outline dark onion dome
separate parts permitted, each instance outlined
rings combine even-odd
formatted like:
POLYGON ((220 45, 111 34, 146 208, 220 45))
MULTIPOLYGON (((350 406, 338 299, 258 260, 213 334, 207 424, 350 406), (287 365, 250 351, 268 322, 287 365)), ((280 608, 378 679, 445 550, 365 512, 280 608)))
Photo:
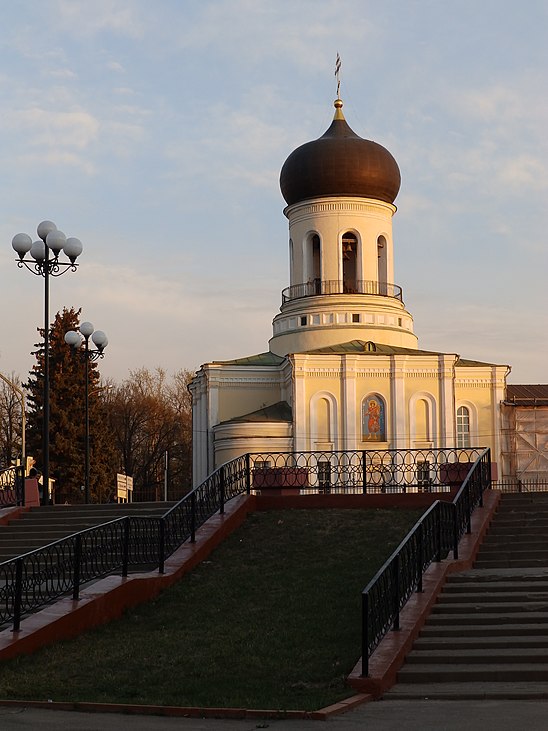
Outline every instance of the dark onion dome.
POLYGON ((311 198, 331 196, 348 196, 368 198, 393 203, 399 191, 401 180, 399 168, 392 154, 379 144, 359 137, 347 124, 342 111, 342 100, 337 99, 334 104, 336 109, 331 126, 320 138, 302 145, 292 152, 283 165, 280 176, 281 193, 289 205, 311 198))

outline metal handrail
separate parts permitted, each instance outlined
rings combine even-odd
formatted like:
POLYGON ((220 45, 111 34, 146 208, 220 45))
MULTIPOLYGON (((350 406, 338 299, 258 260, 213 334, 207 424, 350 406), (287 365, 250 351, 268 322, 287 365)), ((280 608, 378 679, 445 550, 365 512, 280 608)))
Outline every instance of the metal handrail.
POLYGON ((297 299, 306 297, 331 295, 350 294, 382 296, 395 298, 403 302, 403 296, 402 289, 399 285, 371 280, 359 280, 351 282, 336 280, 330 280, 312 279, 307 282, 289 286, 282 291, 282 304, 297 299))
POLYGON ((394 490, 402 492, 447 491, 451 489, 452 470, 477 458, 478 448, 454 450, 413 450, 261 453, 245 454, 219 467, 199 485, 161 516, 125 516, 82 531, 0 564, 0 625, 11 621, 17 629, 22 616, 36 610, 62 595, 70 593, 76 601, 79 597, 80 585, 121 569, 125 577, 131 567, 157 566, 160 573, 164 572, 165 560, 187 540, 194 542, 198 528, 217 512, 223 513, 227 502, 239 495, 271 487, 289 487, 303 491, 329 492, 333 491, 371 493, 389 491, 386 469, 391 465, 394 490), (424 465, 428 464, 428 480, 424 465), (384 482, 378 480, 379 473, 384 482))
POLYGON ((458 543, 464 532, 471 533, 471 516, 476 506, 482 505, 483 491, 491 486, 490 449, 485 449, 476 459, 452 501, 436 501, 417 523, 362 591, 362 677, 369 674, 369 657, 390 629, 398 630, 400 610, 414 591, 422 592, 422 575, 433 561, 439 561, 452 550, 454 559, 458 559, 458 543))

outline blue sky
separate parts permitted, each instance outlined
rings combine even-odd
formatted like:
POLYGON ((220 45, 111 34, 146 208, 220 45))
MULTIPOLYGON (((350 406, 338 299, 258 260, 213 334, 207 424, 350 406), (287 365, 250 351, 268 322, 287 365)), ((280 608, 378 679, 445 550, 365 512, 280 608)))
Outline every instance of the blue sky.
POLYGON ((22 0, 4 5, 0 42, 0 228, 1 308, 0 371, 25 376, 33 362, 30 352, 43 318, 42 281, 17 268, 11 248, 12 235, 24 230, 34 237, 37 223, 46 218, 85 244, 79 270, 51 282, 51 319, 62 306, 82 307, 82 317, 107 332, 110 342, 100 372, 121 381, 132 368, 160 366, 170 371, 266 350, 282 289, 288 284, 288 233, 278 181, 281 164, 295 147, 322 134, 331 122, 335 94, 334 63, 337 50, 342 57, 341 90, 346 118, 356 133, 385 145, 397 159, 403 178, 394 225, 396 275, 423 349, 457 352, 464 357, 512 365, 511 383, 548 382, 548 238, 548 93, 548 4, 542 0, 526 0, 519 4, 489 0, 394 0, 381 3, 365 0, 22 0))

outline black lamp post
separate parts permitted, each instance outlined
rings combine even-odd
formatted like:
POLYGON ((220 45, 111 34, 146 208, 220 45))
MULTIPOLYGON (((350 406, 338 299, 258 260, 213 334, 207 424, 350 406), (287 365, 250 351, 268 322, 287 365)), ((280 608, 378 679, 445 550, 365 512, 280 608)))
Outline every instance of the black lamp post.
POLYGON ((85 364, 85 481, 84 485, 85 493, 85 503, 88 504, 90 500, 90 440, 89 417, 89 361, 104 357, 104 350, 108 343, 108 339, 105 333, 99 330, 94 330, 94 326, 89 322, 82 322, 79 327, 79 332, 73 331, 68 331, 64 338, 66 343, 76 352, 81 353, 84 358, 85 364), (90 336, 93 343, 97 346, 96 350, 90 349, 89 344, 90 336))
POLYGON ((43 451, 43 489, 42 504, 47 504, 49 497, 49 433, 50 411, 49 364, 49 276, 61 276, 69 270, 76 271, 77 267, 76 260, 83 250, 83 246, 79 239, 71 237, 67 238, 63 232, 58 230, 54 223, 46 220, 41 222, 36 229, 40 240, 33 242, 30 236, 24 233, 17 234, 12 241, 12 246, 18 255, 17 264, 19 268, 25 268, 34 274, 44 278, 44 372, 43 395, 43 425, 42 429, 43 451), (68 262, 58 259, 62 251, 68 259, 68 262), (30 253, 30 258, 25 258, 30 253))

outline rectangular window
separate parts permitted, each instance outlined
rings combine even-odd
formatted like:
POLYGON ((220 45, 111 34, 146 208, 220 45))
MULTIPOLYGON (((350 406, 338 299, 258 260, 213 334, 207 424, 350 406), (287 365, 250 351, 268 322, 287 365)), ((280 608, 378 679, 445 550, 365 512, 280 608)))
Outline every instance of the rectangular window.
POLYGON ((352 316, 352 322, 355 323, 359 323, 360 321, 360 315, 356 313, 353 313, 352 316))
POLYGON ((305 316, 301 316, 300 319, 300 325, 302 326, 306 326, 307 324, 307 317, 305 316))
POLYGON ((470 414, 468 408, 464 407, 459 407, 457 410, 457 448, 466 448, 470 447, 470 414))

